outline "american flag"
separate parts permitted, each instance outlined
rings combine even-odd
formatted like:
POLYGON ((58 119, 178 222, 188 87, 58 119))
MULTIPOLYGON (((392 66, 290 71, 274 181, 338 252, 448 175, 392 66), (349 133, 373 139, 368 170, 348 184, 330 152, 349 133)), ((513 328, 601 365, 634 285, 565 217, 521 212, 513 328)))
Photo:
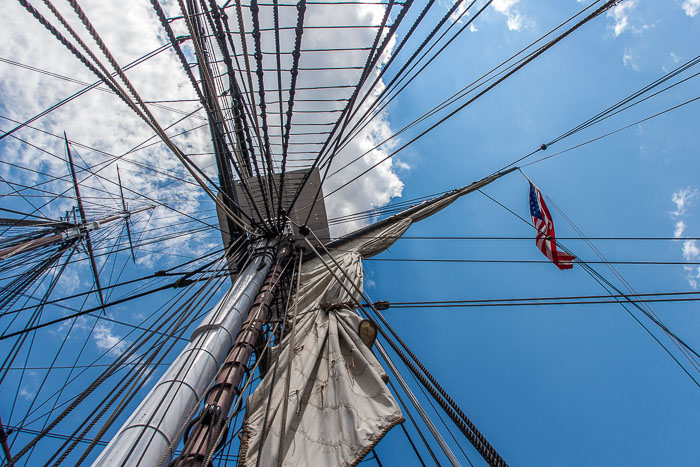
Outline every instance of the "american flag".
POLYGON ((530 181, 529 199, 530 203, 530 211, 533 223, 537 230, 536 241, 537 246, 547 258, 555 264, 561 270, 573 268, 574 256, 564 253, 558 251, 556 245, 554 226, 552 218, 539 189, 530 181))

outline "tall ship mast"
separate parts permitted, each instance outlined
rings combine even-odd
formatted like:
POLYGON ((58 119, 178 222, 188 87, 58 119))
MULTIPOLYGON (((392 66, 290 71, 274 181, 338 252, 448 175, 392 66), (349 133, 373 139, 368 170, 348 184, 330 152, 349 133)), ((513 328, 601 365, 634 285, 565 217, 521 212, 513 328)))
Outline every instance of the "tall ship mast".
POLYGON ((0 247, 0 387, 0 438, 4 465, 66 464, 71 465, 447 465, 693 463, 700 426, 696 416, 700 386, 700 322, 695 312, 700 258, 692 213, 700 193, 687 155, 697 151, 697 52, 693 47, 700 7, 691 0, 667 9, 636 0, 603 0, 536 6, 523 0, 390 1, 129 1, 122 5, 18 0, 3 19, 8 37, 0 53, 2 71, 0 247), (655 206, 650 199, 662 193, 668 202, 655 206))

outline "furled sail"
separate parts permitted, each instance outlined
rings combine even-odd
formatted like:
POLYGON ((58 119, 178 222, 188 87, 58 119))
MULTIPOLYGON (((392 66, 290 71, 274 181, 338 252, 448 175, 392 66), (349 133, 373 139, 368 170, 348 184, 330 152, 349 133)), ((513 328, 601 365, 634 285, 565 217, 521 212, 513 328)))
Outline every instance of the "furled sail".
MULTIPOLYGON (((275 465, 282 440, 283 465, 354 465, 367 454, 389 429, 404 420, 385 382, 387 377, 376 358, 357 334, 361 319, 353 310, 354 301, 319 260, 311 260, 303 266, 294 347, 290 346, 292 334, 288 333, 278 348, 275 357, 277 368, 269 371, 257 389, 248 399, 239 464, 254 466, 261 451, 261 465, 275 465), (290 371, 288 363, 289 351, 293 352, 290 371), (287 398, 287 415, 283 415, 287 398), (289 379, 289 393, 285 383, 289 379)), ((335 257, 339 265, 359 285, 362 280, 362 257, 356 252, 346 252, 335 257)), ((349 279, 343 277, 350 289, 349 279)), ((341 271, 334 271, 341 278, 341 271)))
POLYGON ((301 272, 300 287, 294 300, 298 300, 296 330, 286 336, 272 354, 274 365, 248 400, 239 460, 240 466, 277 465, 278 456, 282 457, 281 465, 356 465, 392 427, 404 420, 397 404, 386 385, 388 378, 372 351, 358 335, 361 317, 353 311, 362 300, 360 292, 363 278, 362 259, 373 256, 385 250, 415 222, 434 214, 461 196, 482 187, 504 174, 500 173, 421 204, 328 244, 333 260, 314 258, 304 263, 301 272))

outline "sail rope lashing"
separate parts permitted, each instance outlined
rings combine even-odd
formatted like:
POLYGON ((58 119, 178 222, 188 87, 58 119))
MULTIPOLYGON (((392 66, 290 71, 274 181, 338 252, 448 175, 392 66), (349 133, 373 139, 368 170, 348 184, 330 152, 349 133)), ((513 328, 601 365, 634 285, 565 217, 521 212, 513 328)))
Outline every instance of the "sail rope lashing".
MULTIPOLYGON (((290 72, 290 85, 288 93, 287 108, 283 127, 282 92, 279 46, 279 33, 277 29, 275 30, 276 57, 278 70, 278 90, 280 129, 282 136, 282 160, 280 178, 280 185, 278 205, 278 215, 280 219, 280 228, 282 227, 284 220, 282 203, 284 195, 284 183, 291 131, 292 119, 296 93, 299 63, 301 55, 301 46, 304 29, 304 22, 306 7, 305 0, 300 0, 297 7, 297 20, 295 32, 294 48, 292 54, 292 66, 290 72)), ((278 0, 274 0, 274 21, 277 28, 278 24, 278 0)))
MULTIPOLYGON (((183 0, 177 0, 184 17, 190 34, 194 38, 193 44, 198 63, 205 96, 209 97, 208 103, 211 108, 209 113, 215 138, 214 144, 218 151, 225 152, 220 157, 229 160, 239 176, 240 183, 253 208, 261 220, 263 219, 251 190, 245 171, 246 164, 241 154, 236 151, 236 157, 231 157, 228 145, 224 139, 225 135, 229 141, 234 141, 217 97, 218 92, 209 68, 207 64, 207 55, 202 48, 198 26, 189 15, 183 0)), ((238 211, 243 212, 239 205, 224 192, 223 193, 231 204, 236 207, 238 211)), ((196 5, 196 0, 188 0, 194 13, 196 5)), ((263 223, 263 229, 268 230, 263 223)), ((200 20, 197 16, 194 20, 200 20)), ((222 165, 220 170, 225 169, 222 165)))
MULTIPOLYGON (((338 169, 332 172, 330 176, 336 175, 340 172, 388 142, 396 138, 405 132, 446 108, 479 87, 492 80, 509 70, 523 59, 505 68, 505 66, 519 56, 579 16, 599 2, 601 0, 596 1, 564 21, 499 64, 460 90, 407 125, 395 132, 352 160, 348 162, 338 169), (494 75, 494 73, 501 68, 504 69, 494 75)), ((410 81, 403 86, 384 104, 374 113, 379 115, 399 93, 409 85, 410 81)), ((358 134, 364 127, 370 123, 372 119, 370 118, 357 130, 358 134)), ((344 146, 350 143, 350 139, 344 143, 344 146)), ((446 15, 443 19, 445 21, 450 17, 446 15)), ((446 33, 445 31, 438 40, 439 41, 446 33)), ((416 77, 414 76, 411 81, 416 77)))
MULTIPOLYGON (((482 456, 490 465, 501 466, 507 466, 505 462, 453 400, 398 335, 375 307, 364 291, 360 288, 337 262, 311 229, 308 229, 316 241, 320 243, 325 252, 335 266, 348 280, 357 293, 365 299, 370 306, 366 308, 360 303, 356 303, 357 307, 363 310, 368 317, 373 316, 381 321, 382 327, 375 322, 378 331, 406 365, 421 382, 447 414, 482 456), (391 336, 399 342, 401 346, 410 356, 413 362, 409 360, 398 345, 392 340, 391 336), (387 328, 392 335, 387 334, 383 327, 387 328)), ((354 295, 333 271, 306 236, 304 238, 307 244, 343 288, 353 297, 354 295)))
MULTIPOLYGON (((246 225, 221 201, 216 196, 190 165, 183 153, 168 137, 152 116, 150 112, 138 95, 134 95, 140 106, 136 105, 126 94, 110 74, 105 75, 99 70, 74 46, 26 0, 18 0, 21 5, 60 42, 94 74, 116 93, 127 105, 153 129, 171 150, 211 199, 232 219, 239 224, 243 229, 247 229, 246 225)), ((102 45, 101 49, 106 49, 84 14, 79 14, 93 37, 97 37, 96 42, 102 45)), ((129 82, 122 70, 112 58, 112 63, 118 76, 124 81, 129 82)), ((74 32, 64 20, 67 29, 74 32)), ((77 5, 74 0, 68 0, 73 5, 77 5)), ((134 86, 127 85, 131 92, 134 86)), ((98 60, 98 66, 105 69, 98 60)), ((48 4, 50 0, 44 0, 48 4)))
MULTIPOLYGON (((109 377, 116 372, 122 363, 129 360, 141 347, 171 320, 170 333, 178 332, 180 336, 187 330, 189 324, 185 325, 186 318, 191 315, 192 309, 203 308, 219 287, 211 287, 211 279, 178 307, 179 312, 161 314, 162 322, 155 321, 151 326, 153 330, 149 334, 143 333, 141 338, 129 346, 115 361, 112 366, 103 372, 94 382, 78 395, 64 411, 46 425, 42 432, 49 431, 76 407, 101 384, 109 377)), ((164 341, 159 336, 156 341, 147 352, 141 355, 141 359, 146 358, 146 364, 140 368, 133 366, 122 379, 122 383, 134 372, 143 376, 140 383, 135 381, 142 386, 158 365, 153 365, 151 370, 147 372, 148 362, 153 361, 151 354, 155 350, 159 353, 164 347, 164 341)), ((16 455, 14 460, 18 459, 36 444, 42 435, 41 434, 35 438, 16 455)), ((175 339, 172 343, 163 353, 156 363, 161 363, 176 341, 175 339)), ((180 294, 170 307, 172 309, 185 294, 180 294)), ((88 419, 75 430, 75 435, 88 419)), ((110 394, 114 393, 118 385, 111 389, 110 394)), ((99 406, 93 411, 93 415, 98 410, 99 406)), ((56 457, 62 446, 54 455, 56 457)), ((112 399, 111 405, 116 399, 112 399)))
MULTIPOLYGON (((269 188, 267 196, 263 190, 263 199, 267 205, 269 196, 269 202, 274 204, 273 197, 275 194, 273 188, 273 164, 271 155, 269 131, 267 119, 268 118, 264 82, 263 57, 261 51, 261 35, 259 19, 259 8, 257 0, 251 0, 249 10, 251 14, 253 27, 252 34, 255 52, 253 56, 255 58, 259 100, 259 111, 258 115, 261 121, 263 145, 260 149, 262 155, 261 160, 267 177, 269 188)), ((268 206, 268 218, 272 220, 273 216, 268 206)))
MULTIPOLYGON (((382 100, 395 89, 448 33, 456 25, 462 23, 461 18, 470 11, 476 0, 472 0, 470 4, 459 13, 454 21, 456 13, 465 0, 459 0, 454 2, 452 6, 402 66, 366 109, 362 116, 357 119, 354 125, 336 150, 338 152, 345 148, 363 130, 404 90, 442 51, 477 19, 480 15, 490 4, 490 0, 475 13, 446 44, 442 47, 396 92, 376 111, 382 100), (416 62, 406 72, 406 68, 413 63, 417 56, 427 45, 449 19, 451 23, 446 29, 416 62)), ((380 78, 384 74, 399 51, 392 55, 390 60, 379 72, 380 78)), ((331 161, 327 159, 322 165, 330 164, 331 161)), ((362 107, 358 106, 356 112, 362 107)), ((365 99, 370 95, 366 94, 365 99)), ((330 174, 335 174, 338 170, 330 174)))
MULTIPOLYGON (((369 77, 371 70, 375 67, 399 24, 404 17, 413 0, 408 0, 407 4, 401 10, 396 20, 386 35, 384 35, 384 28, 388 20, 394 5, 394 0, 389 0, 385 9, 380 26, 377 30, 371 49, 368 55, 361 75, 353 91, 351 96, 330 132, 330 133, 323 143, 314 161, 302 179, 286 211, 291 212, 303 189, 306 185, 314 168, 318 166, 321 156, 330 144, 334 134, 341 135, 349 121, 349 113, 357 98, 361 89, 369 77), (384 36, 384 41, 380 44, 380 39, 384 36)), ((307 224, 313 211, 313 207, 317 201, 324 182, 328 173, 327 169, 322 177, 313 199, 307 218, 303 224, 307 224)))
MULTIPOLYGON (((586 273, 591 277, 610 295, 620 295, 619 303, 628 314, 641 326, 690 378, 699 389, 700 387, 700 382, 694 378, 685 367, 641 320, 636 316, 632 312, 626 305, 629 303, 648 317, 651 321, 662 329, 673 341, 673 338, 697 356, 696 351, 689 347, 664 325, 650 315, 638 304, 634 304, 634 297, 624 293, 586 262, 577 257, 576 263, 581 265, 586 273)), ((518 214, 503 204, 481 190, 478 191, 495 203, 500 206, 533 229, 534 226, 518 214)), ((557 246, 568 254, 571 254, 571 250, 567 248, 557 240, 557 246)))
MULTIPOLYGON (((321 147, 316 156, 308 171, 304 176, 295 193, 290 204, 284 211, 291 212, 302 191, 315 167, 317 166, 321 156, 326 147, 330 144, 333 134, 343 129, 345 125, 344 122, 350 109, 354 103, 361 88, 369 75, 369 73, 379 59, 383 50, 377 54, 377 47, 382 36, 391 11, 395 3, 394 0, 389 0, 385 8, 384 14, 365 62, 361 76, 355 85, 351 96, 347 102, 341 114, 335 122, 327 138, 321 143, 321 147)), ((326 176, 325 172, 320 183, 312 205, 315 204, 322 186, 326 176)), ((392 34, 386 34, 386 40, 390 38, 392 34)), ((386 48, 387 40, 381 45, 386 48)), ((309 212, 309 216, 313 211, 312 207, 309 212)), ((400 15, 405 14, 402 9, 400 15)), ((308 223, 308 219, 304 223, 308 223)))
POLYGON ((616 0, 607 0, 604 4, 558 36, 539 48, 516 66, 472 97, 460 105, 436 122, 405 143, 402 144, 387 155, 357 175, 328 193, 324 195, 324 199, 339 191, 350 184, 356 181, 385 162, 389 160, 418 140, 471 104, 519 71, 554 46, 584 25, 602 14, 617 3, 616 0))

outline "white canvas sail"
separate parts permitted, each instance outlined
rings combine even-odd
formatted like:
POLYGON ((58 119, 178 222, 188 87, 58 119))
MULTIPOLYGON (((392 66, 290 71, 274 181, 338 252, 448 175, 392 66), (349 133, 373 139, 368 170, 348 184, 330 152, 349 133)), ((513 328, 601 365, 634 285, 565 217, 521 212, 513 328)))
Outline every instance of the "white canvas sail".
POLYGON ((288 333, 272 355, 276 368, 269 371, 256 390, 248 399, 239 460, 240 466, 277 465, 278 454, 282 455, 281 465, 356 465, 392 427, 404 420, 397 404, 386 385, 388 377, 372 352, 357 334, 362 318, 353 311, 362 300, 359 292, 351 294, 362 287, 363 276, 362 259, 378 254, 395 242, 412 224, 441 210, 466 193, 476 190, 502 175, 498 174, 414 207, 332 243, 333 260, 314 258, 303 264, 299 291, 293 300, 298 300, 296 331, 291 348, 292 334, 288 333), (292 351, 291 366, 287 362, 292 351), (289 377, 289 392, 285 383, 289 377))

